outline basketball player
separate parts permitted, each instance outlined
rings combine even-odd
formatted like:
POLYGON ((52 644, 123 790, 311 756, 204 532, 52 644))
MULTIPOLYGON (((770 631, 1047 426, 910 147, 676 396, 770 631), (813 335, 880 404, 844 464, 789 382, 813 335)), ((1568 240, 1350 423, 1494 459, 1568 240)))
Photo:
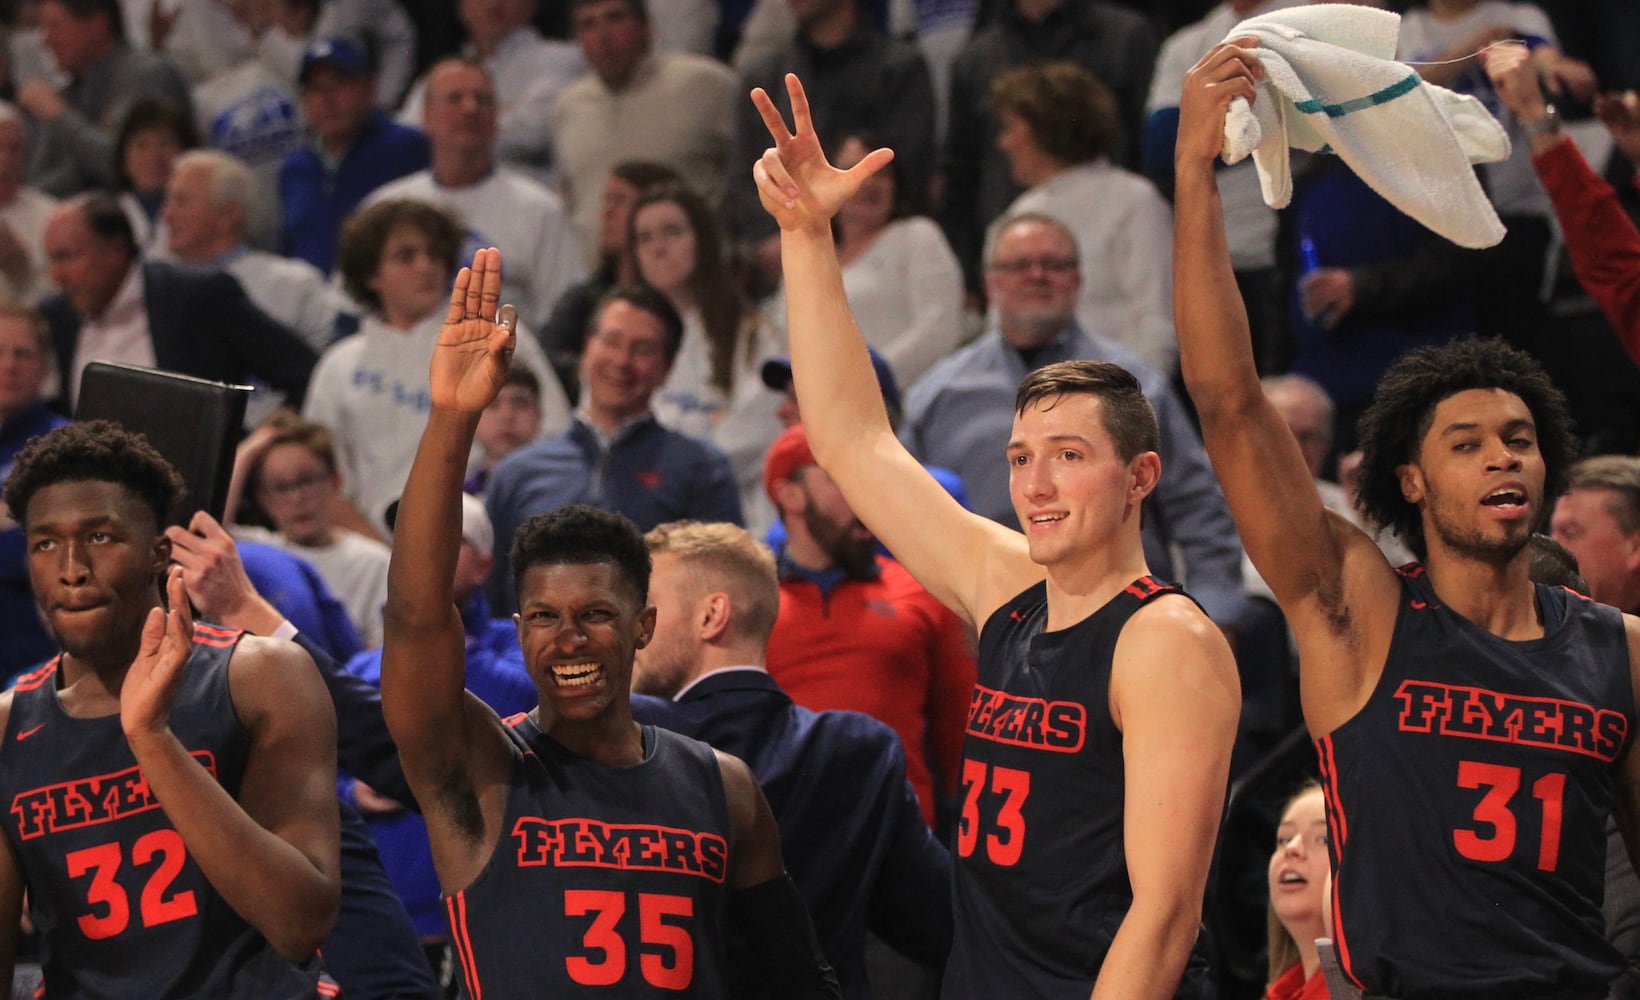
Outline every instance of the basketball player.
POLYGON ((1233 279, 1214 174, 1229 100, 1252 97, 1263 70, 1244 40, 1218 46, 1195 65, 1185 82, 1176 159, 1175 311, 1185 378, 1201 417, 1207 446, 1251 558, 1275 594, 1298 639, 1304 716, 1321 755, 1334 873, 1334 939, 1345 974, 1371 995, 1456 998, 1602 997, 1621 964, 1603 936, 1604 825, 1616 789, 1632 836, 1637 765, 1631 747, 1635 710, 1634 668, 1640 621, 1529 578, 1532 538, 1575 453, 1563 400, 1534 361, 1496 341, 1472 340, 1413 352, 1387 371, 1361 423, 1360 497, 1369 519, 1393 528, 1423 563, 1397 573, 1365 532, 1323 508, 1291 433, 1259 389, 1244 310, 1233 279))
POLYGON ((776 143, 753 169, 764 206, 780 225, 794 377, 812 451, 862 520, 935 596, 980 629, 979 678, 969 710, 954 858, 955 937, 943 984, 946 997, 1149 998, 1202 995, 1204 968, 1193 952, 1240 703, 1235 668, 1223 637, 1193 601, 1148 575, 1139 534, 1140 508, 1160 476, 1155 418, 1131 374, 1101 362, 1070 362, 1040 368, 1021 385, 1009 448, 1010 492, 1024 535, 963 510, 895 440, 867 354, 848 310, 830 229, 831 216, 892 154, 880 149, 846 172, 826 162, 798 78, 787 76, 797 132, 789 132, 766 92, 752 94, 776 143))
POLYGON ((41 937, 45 986, 50 996, 297 998, 315 996, 315 975, 303 969, 336 919, 339 895, 338 814, 334 796, 336 733, 331 700, 313 663, 297 645, 191 622, 181 571, 166 571, 171 545, 162 531, 183 493, 181 478, 145 440, 105 421, 62 426, 24 448, 5 487, 5 503, 22 517, 31 587, 63 652, 0 697, 0 802, 5 803, 5 850, 0 853, 0 975, 9 983, 23 891, 41 937))
POLYGON ((422 807, 468 995, 641 997, 665 990, 686 997, 720 997, 725 983, 723 926, 727 915, 766 964, 772 994, 785 997, 836 997, 837 979, 821 957, 801 897, 784 870, 775 820, 746 764, 700 743, 633 720, 628 699, 633 656, 652 637, 656 610, 646 605, 650 560, 642 535, 626 517, 576 505, 527 520, 514 540, 512 566, 519 599, 518 635, 541 701, 536 711, 504 721, 463 687, 466 639, 451 594, 459 546, 461 486, 478 419, 505 384, 513 340, 512 317, 494 323, 500 287, 500 254, 487 248, 458 277, 431 365, 431 411, 400 503, 390 575, 382 665, 382 702, 410 784, 422 807))

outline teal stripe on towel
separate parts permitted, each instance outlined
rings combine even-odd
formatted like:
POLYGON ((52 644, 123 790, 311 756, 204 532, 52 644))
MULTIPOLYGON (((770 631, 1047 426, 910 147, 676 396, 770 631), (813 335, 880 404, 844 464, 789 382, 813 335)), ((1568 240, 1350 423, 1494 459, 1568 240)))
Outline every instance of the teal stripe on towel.
POLYGON ((1333 118, 1341 118, 1351 113, 1384 104, 1401 96, 1417 88, 1422 80, 1416 73, 1412 73, 1397 83, 1371 94, 1337 104, 1325 104, 1315 99, 1295 103, 1294 107, 1304 114, 1324 113, 1333 118))

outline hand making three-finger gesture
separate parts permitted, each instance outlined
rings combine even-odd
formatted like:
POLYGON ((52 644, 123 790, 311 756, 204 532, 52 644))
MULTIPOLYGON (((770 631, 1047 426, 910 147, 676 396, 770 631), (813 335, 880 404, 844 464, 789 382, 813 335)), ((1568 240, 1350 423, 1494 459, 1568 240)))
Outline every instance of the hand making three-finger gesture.
POLYGON ((785 80, 793 111, 795 134, 787 126, 770 96, 760 87, 750 93, 775 144, 754 164, 753 171, 762 204, 783 230, 829 229, 830 219, 845 202, 854 195, 865 181, 893 159, 892 149, 875 149, 849 170, 839 170, 829 163, 815 132, 806 95, 798 76, 787 73, 785 80))
POLYGON ((469 413, 481 412, 501 391, 515 344, 516 311, 511 305, 498 307, 501 287, 501 254, 493 247, 476 251, 471 266, 462 268, 455 280, 447 315, 438 335, 430 370, 431 400, 435 407, 469 413))

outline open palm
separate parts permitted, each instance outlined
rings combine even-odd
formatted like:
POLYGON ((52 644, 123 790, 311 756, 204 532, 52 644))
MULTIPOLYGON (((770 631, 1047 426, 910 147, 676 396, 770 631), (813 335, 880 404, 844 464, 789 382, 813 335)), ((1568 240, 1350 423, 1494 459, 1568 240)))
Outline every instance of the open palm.
POLYGON ((185 664, 192 651, 193 623, 180 568, 171 568, 167 574, 168 612, 157 607, 151 610, 142 632, 138 654, 127 671, 120 693, 120 714, 123 731, 127 733, 158 732, 168 726, 170 709, 183 678, 185 664))
POLYGON ((753 168, 762 204, 783 229, 815 228, 829 225, 829 220, 859 189, 865 181, 893 159, 893 152, 885 148, 874 150, 848 171, 831 166, 815 132, 806 95, 799 78, 789 73, 785 78, 793 112, 794 132, 788 130, 780 112, 765 90, 756 87, 751 95, 776 146, 766 151, 753 168))
POLYGON ((478 249, 470 267, 464 267, 456 277, 447 314, 438 336, 430 367, 430 389, 433 406, 463 412, 480 412, 493 401, 505 383, 510 358, 515 345, 515 309, 502 307, 498 316, 501 281, 501 255, 496 248, 478 249))

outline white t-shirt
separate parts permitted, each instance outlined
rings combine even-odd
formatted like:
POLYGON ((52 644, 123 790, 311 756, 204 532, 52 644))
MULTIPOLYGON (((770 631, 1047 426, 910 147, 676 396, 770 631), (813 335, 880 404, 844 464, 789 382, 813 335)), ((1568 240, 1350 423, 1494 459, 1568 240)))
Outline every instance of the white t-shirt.
POLYGON ((585 278, 585 258, 561 199, 542 185, 505 167, 499 167, 478 183, 462 188, 446 187, 435 182, 431 170, 422 170, 376 189, 365 199, 367 205, 387 198, 407 198, 427 202, 453 211, 465 227, 468 242, 459 259, 470 260, 475 249, 492 246, 501 250, 503 265, 502 301, 516 305, 523 323, 536 330, 543 328, 560 296, 585 278))
POLYGON ((387 595, 387 579, 391 550, 383 543, 351 531, 338 529, 335 542, 328 546, 312 547, 296 544, 277 533, 250 526, 235 526, 233 533, 239 539, 259 542, 282 549, 310 563, 318 572, 327 587, 343 606, 367 647, 372 648, 381 646, 383 634, 383 609, 387 595))

